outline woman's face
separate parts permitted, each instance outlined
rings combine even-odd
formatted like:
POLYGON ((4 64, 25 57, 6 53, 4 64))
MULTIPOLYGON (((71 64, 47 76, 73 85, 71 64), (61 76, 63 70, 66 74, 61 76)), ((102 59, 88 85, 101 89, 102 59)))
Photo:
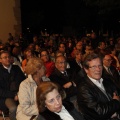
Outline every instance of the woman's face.
POLYGON ((27 51, 26 53, 27 59, 33 58, 31 57, 33 56, 31 52, 32 51, 27 51))
POLYGON ((40 78, 44 76, 45 74, 45 67, 43 66, 38 70, 37 74, 38 78, 40 78))
POLYGON ((52 112, 60 112, 62 108, 62 100, 61 96, 56 89, 53 89, 53 91, 49 92, 46 96, 45 104, 48 110, 50 110, 52 112))
POLYGON ((49 60, 49 56, 46 51, 42 51, 44 52, 41 52, 41 58, 43 61, 44 62, 50 61, 49 60))

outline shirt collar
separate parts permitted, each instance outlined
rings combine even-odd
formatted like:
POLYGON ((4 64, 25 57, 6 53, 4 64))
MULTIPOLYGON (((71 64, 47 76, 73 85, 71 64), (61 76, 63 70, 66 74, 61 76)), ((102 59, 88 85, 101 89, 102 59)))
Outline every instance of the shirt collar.
POLYGON ((103 78, 100 78, 100 80, 97 80, 92 78, 88 76, 88 77, 93 83, 98 84, 96 83, 102 84, 103 80, 103 78))
POLYGON ((9 74, 12 66, 11 64, 9 67, 7 67, 3 65, 4 68, 8 70, 9 74))

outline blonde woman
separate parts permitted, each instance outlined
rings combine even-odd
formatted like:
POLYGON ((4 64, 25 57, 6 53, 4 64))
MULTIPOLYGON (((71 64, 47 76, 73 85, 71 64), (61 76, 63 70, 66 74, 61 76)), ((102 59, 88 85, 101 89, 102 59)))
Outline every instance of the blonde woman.
POLYGON ((17 114, 16 116, 17 120, 31 120, 38 115, 38 109, 36 103, 36 89, 38 85, 42 82, 42 77, 44 76, 45 72, 45 68, 41 59, 39 58, 38 58, 32 57, 34 58, 30 58, 25 68, 25 72, 27 73, 28 77, 27 79, 26 79, 20 84, 18 96, 19 100, 19 104, 17 110, 17 114))

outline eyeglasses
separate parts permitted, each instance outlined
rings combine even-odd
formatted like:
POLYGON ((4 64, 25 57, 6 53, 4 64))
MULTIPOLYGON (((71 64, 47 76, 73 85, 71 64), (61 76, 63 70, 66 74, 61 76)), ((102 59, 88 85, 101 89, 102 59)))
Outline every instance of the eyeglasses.
POLYGON ((6 56, 4 57, 0 58, 2 59, 10 59, 12 57, 10 56, 6 56))
POLYGON ((95 70, 97 68, 102 69, 103 66, 101 65, 97 65, 99 66, 91 66, 91 68, 89 65, 89 69, 90 68, 93 70, 95 70))
POLYGON ((41 55, 41 57, 48 56, 46 53, 45 55, 41 55))
POLYGON ((112 59, 103 59, 106 60, 108 62, 112 62, 112 59))
POLYGON ((62 62, 57 62, 55 63, 62 64, 66 64, 68 62, 64 61, 62 62))

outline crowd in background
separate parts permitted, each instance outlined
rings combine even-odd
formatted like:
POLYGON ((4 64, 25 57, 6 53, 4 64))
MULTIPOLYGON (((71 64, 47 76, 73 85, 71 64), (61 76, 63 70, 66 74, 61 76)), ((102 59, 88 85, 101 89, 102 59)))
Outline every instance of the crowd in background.
MULTIPOLYGON (((25 104, 28 102, 27 98, 25 100, 23 94, 27 97, 27 93, 26 95, 23 90, 23 86, 27 84, 27 88, 28 87, 30 86, 26 82, 30 82, 31 79, 34 79, 36 86, 32 85, 34 90, 33 89, 34 93, 39 83, 37 84, 38 80, 38 76, 42 81, 51 81, 58 84, 64 89, 66 93, 66 97, 65 99, 72 102, 77 110, 78 110, 78 106, 76 102, 77 98, 76 99, 77 91, 77 86, 83 82, 83 79, 85 75, 86 77, 86 73, 83 68, 83 64, 87 56, 94 53, 99 55, 102 59, 103 66, 104 68, 102 72, 102 78, 106 78, 105 79, 109 78, 115 85, 118 90, 120 89, 120 37, 116 38, 112 37, 105 39, 107 38, 98 37, 93 31, 88 38, 88 36, 80 37, 72 36, 68 37, 64 36, 57 36, 54 34, 47 36, 34 35, 31 37, 32 39, 27 38, 20 34, 18 38, 14 38, 11 33, 9 33, 9 37, 7 42, 5 43, 1 43, 0 46, 0 51, 8 51, 9 54, 10 52, 10 64, 19 66, 19 67, 23 73, 24 79, 20 80, 22 81, 26 78, 25 82, 21 84, 20 88, 17 88, 23 93, 18 93, 19 98, 20 100, 20 104, 24 104, 23 100, 27 101, 25 104), (37 66, 41 67, 39 71, 34 68, 37 66), (45 74, 40 75, 41 70, 45 71, 45 74), (33 58, 37 58, 36 59, 32 61, 28 61, 33 58), (107 68, 111 68, 111 71, 109 72, 107 68), (34 65, 32 69, 30 65, 34 65), (62 76, 60 74, 60 73, 65 74, 62 76), (67 75, 67 78, 65 77, 66 78, 62 77, 67 75), (109 74, 107 73, 106 72, 106 71, 110 73, 109 74), (40 63, 37 61, 40 60, 40 63), (44 68, 42 67, 44 64, 44 68), (34 73, 31 72, 34 71, 34 73), (32 75, 33 78, 31 78, 32 75), (31 71, 28 70, 30 69, 31 71)), ((34 115, 38 115, 39 111, 31 112, 32 108, 28 110, 28 108, 24 109, 25 114, 29 114, 30 118, 34 115)), ((35 97, 36 96, 32 97, 33 102, 37 101, 35 97)), ((22 107, 19 106, 19 110, 17 110, 17 112, 21 111, 22 107)), ((29 89, 25 88, 25 92, 29 89)), ((34 105, 33 110, 34 111, 35 110, 35 106, 34 105)), ((29 118, 25 117, 26 119, 27 120, 29 118)), ((31 91, 33 90, 29 90, 29 92, 31 91)))

